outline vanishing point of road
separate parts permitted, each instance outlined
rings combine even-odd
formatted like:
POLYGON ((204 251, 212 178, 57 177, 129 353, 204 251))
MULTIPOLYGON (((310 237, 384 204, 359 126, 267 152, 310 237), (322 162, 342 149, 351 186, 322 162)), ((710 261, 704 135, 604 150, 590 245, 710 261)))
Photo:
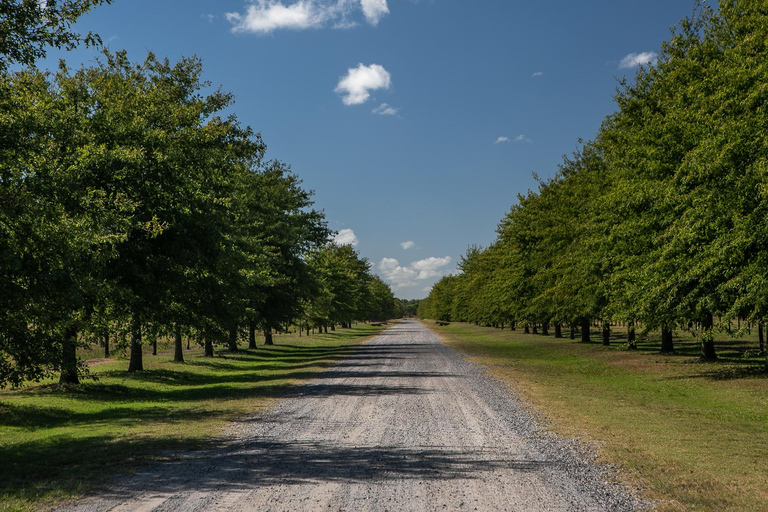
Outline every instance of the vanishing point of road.
POLYGON ((172 461, 145 465, 104 492, 58 510, 97 511, 431 511, 454 510, 502 511, 635 510, 644 504, 615 484, 606 468, 597 464, 573 442, 547 434, 512 390, 447 346, 419 322, 407 321, 395 325, 360 347, 353 355, 308 383, 293 388, 273 409, 231 425, 227 444, 218 449, 189 453, 172 461))

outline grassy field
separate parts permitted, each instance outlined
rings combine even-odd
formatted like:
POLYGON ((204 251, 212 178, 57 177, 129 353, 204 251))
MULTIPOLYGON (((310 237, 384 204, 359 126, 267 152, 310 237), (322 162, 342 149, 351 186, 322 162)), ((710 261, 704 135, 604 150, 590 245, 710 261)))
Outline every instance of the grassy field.
MULTIPOLYGON (((133 374, 126 373, 128 362, 123 359, 100 361, 89 368, 95 380, 87 380, 79 386, 61 387, 51 381, 22 389, 0 391, 0 511, 36 509, 50 502, 78 496, 93 490, 121 471, 130 471, 133 466, 149 459, 173 457, 173 451, 202 448, 221 441, 222 427, 232 419, 257 414, 287 387, 309 378, 348 356, 360 342, 383 328, 360 324, 351 329, 339 329, 328 334, 300 337, 296 334, 275 336, 275 346, 230 353, 219 351, 214 358, 204 358, 200 349, 185 351, 185 365, 171 362, 172 354, 149 355, 150 349, 145 347, 145 371, 133 374)), ((91 355, 98 356, 101 352, 95 348, 91 355)))
MULTIPOLYGON (((658 355, 660 340, 652 335, 634 351, 626 350, 622 339, 617 335, 608 349, 597 343, 584 344, 569 340, 453 323, 442 328, 426 323, 451 345, 469 355, 470 359, 489 367, 491 372, 520 391, 549 422, 555 432, 584 440, 595 447, 603 459, 624 466, 626 483, 642 487, 649 498, 659 501, 659 510, 768 511, 768 376, 762 370, 756 341, 751 338, 718 343, 720 363, 697 364, 698 347, 692 339, 676 339, 677 355, 658 355)), ((599 333, 595 330, 593 340, 599 340, 599 333)))

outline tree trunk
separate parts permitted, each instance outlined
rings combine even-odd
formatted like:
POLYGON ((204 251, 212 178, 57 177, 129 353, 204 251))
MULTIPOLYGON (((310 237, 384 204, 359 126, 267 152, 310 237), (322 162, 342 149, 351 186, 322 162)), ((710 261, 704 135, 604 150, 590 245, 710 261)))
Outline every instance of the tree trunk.
POLYGON ((69 326, 65 330, 62 341, 61 373, 59 383, 62 384, 79 384, 79 380, 77 368, 77 355, 76 351, 77 345, 77 328, 73 326, 69 326))
POLYGON ((128 371, 129 372, 143 371, 142 337, 141 328, 141 323, 139 318, 137 315, 133 317, 132 327, 131 348, 130 353, 130 359, 128 371))
POLYGON ((610 346, 611 327, 609 321, 603 321, 602 326, 602 346, 610 346))
POLYGON ((760 349, 760 351, 763 355, 765 353, 764 342, 764 327, 763 322, 759 322, 758 325, 758 337, 760 349))
POLYGON ((591 341, 590 334, 590 327, 591 327, 589 319, 585 317, 581 319, 581 343, 587 343, 591 341))
POLYGON ((328 324, 324 325, 324 333, 327 334, 328 332, 328 325, 326 325, 328 324))
POLYGON ((675 353, 673 339, 673 333, 671 329, 667 327, 663 326, 661 330, 661 334, 662 338, 661 343, 661 348, 660 352, 664 354, 671 354, 675 353))
POLYGON ((271 328, 268 328, 264 330, 265 345, 274 345, 273 341, 272 332, 271 328))
POLYGON ((702 322, 701 350, 700 361, 713 361, 717 360, 717 355, 715 350, 713 328, 714 323, 712 314, 707 314, 702 322))
POLYGON ((516 323, 515 321, 511 321, 510 324, 510 330, 515 331, 516 329, 516 323))
POLYGON ((562 331, 562 327, 560 323, 558 322, 554 324, 555 332, 554 337, 557 338, 563 338, 562 331))
POLYGON ((570 329, 569 336, 571 340, 575 340, 576 334, 576 328, 575 323, 571 323, 570 325, 570 329))
POLYGON ((230 353, 238 352, 237 339, 237 328, 233 328, 229 330, 228 343, 228 348, 230 353))
POLYGON ((529 324, 527 323, 525 323, 524 328, 524 333, 526 334, 530 334, 529 324))
POLYGON ((627 325, 627 343, 628 349, 637 349, 636 338, 636 334, 635 329, 634 320, 630 320, 627 325))
POLYGON ((109 332, 105 332, 103 336, 104 354, 105 359, 110 357, 110 337, 109 332))
POLYGON ((157 345, 158 347, 157 340, 157 333, 154 329, 151 331, 152 347, 152 355, 155 356, 157 355, 157 345))
POLYGON ((174 353, 174 357, 173 361, 179 363, 184 363, 183 348, 183 343, 182 339, 181 326, 177 323, 175 326, 175 332, 174 353))
POLYGON ((254 322, 250 322, 249 325, 249 343, 248 348, 251 349, 255 349, 257 348, 256 339, 256 326, 254 322))
POLYGON ((548 336, 549 334, 549 326, 548 322, 543 322, 542 325, 542 330, 541 334, 544 336, 548 336))
POLYGON ((532 332, 534 335, 538 334, 538 327, 537 323, 533 323, 532 328, 532 332))
POLYGON ((204 357, 214 357, 214 350, 212 340, 210 336, 206 334, 204 342, 204 357))

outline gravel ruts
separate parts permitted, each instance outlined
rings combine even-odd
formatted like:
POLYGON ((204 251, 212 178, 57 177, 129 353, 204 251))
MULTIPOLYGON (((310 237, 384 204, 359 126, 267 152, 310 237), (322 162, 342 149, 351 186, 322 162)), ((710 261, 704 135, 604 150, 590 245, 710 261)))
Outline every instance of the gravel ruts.
POLYGON ((234 423, 227 431, 227 441, 218 449, 186 454, 173 461, 139 467, 137 473, 123 478, 110 490, 58 509, 84 511, 235 511, 367 510, 386 511, 467 510, 489 511, 636 510, 650 507, 612 481, 613 468, 592 462, 590 454, 576 443, 548 434, 509 387, 487 375, 481 367, 467 362, 457 351, 445 346, 420 323, 408 321, 395 325, 365 345, 350 357, 309 383, 293 388, 277 406, 258 416, 234 423))

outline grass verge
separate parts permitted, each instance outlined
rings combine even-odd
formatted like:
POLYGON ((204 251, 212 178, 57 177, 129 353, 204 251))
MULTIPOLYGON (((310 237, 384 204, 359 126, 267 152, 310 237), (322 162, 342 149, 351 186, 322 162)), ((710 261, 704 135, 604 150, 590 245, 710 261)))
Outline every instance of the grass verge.
POLYGON ((173 457, 174 451, 204 448, 221 442, 222 427, 235 418, 256 414, 289 386, 310 378, 349 356, 362 341, 383 329, 360 323, 351 329, 339 329, 327 334, 299 337, 295 334, 276 336, 274 346, 231 353, 219 351, 214 358, 204 358, 200 349, 185 351, 185 364, 172 363, 172 355, 144 356, 145 372, 127 374, 127 360, 107 360, 91 366, 90 372, 97 380, 89 380, 78 386, 62 387, 50 382, 15 390, 0 390, 0 511, 37 509, 53 502, 77 497, 97 489, 118 473, 128 471, 137 464, 152 459, 173 457))
MULTIPOLYGON (((746 364, 735 357, 724 357, 724 363, 697 364, 695 350, 688 350, 686 339, 679 344, 680 355, 663 356, 658 354, 659 340, 652 338, 642 343, 637 351, 622 350, 623 342, 614 339, 611 348, 542 336, 453 323, 444 327, 429 326, 450 345, 467 354, 471 360, 487 366, 494 375, 510 384, 532 403, 533 407, 547 418, 555 432, 585 441, 596 447, 602 458, 623 467, 628 484, 641 486, 662 511, 695 510, 714 510, 768 511, 768 377, 754 361, 746 364)), ((740 353, 744 350, 737 341, 724 346, 723 354, 740 353)))

